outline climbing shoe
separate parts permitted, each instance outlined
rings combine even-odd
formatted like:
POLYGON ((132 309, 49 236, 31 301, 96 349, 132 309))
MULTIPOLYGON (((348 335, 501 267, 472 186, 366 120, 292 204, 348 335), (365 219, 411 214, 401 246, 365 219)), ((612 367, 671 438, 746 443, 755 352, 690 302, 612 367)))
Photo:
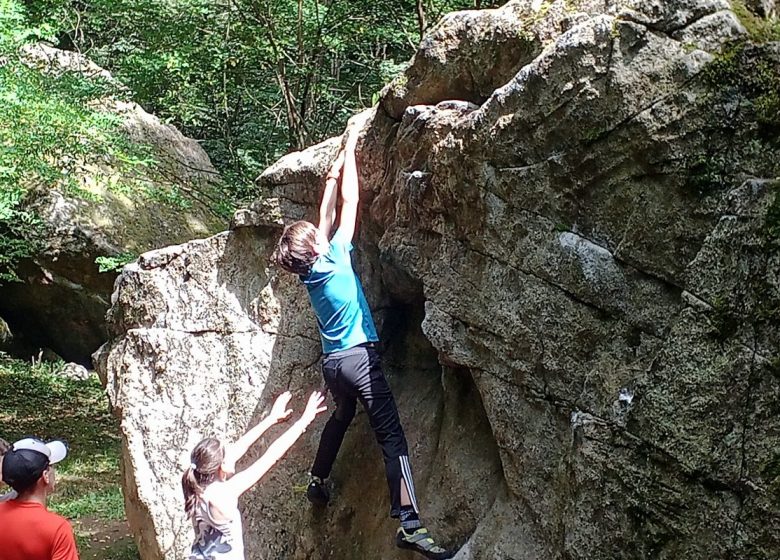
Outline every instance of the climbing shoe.
POLYGON ((307 487, 306 492, 307 499, 314 505, 323 507, 327 505, 330 498, 330 494, 324 480, 315 476, 311 476, 310 481, 307 487))
POLYGON ((396 545, 400 548, 412 550, 430 559, 439 560, 444 560, 452 558, 453 553, 449 552, 436 544, 426 528, 422 527, 409 532, 406 531, 400 526, 396 535, 396 545))

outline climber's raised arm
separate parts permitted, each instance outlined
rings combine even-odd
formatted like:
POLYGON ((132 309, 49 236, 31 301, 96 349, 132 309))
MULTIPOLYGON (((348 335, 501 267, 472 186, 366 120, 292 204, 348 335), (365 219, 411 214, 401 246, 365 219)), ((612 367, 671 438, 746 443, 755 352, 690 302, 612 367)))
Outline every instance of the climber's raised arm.
POLYGON ((337 156, 336 159, 330 168, 326 177, 326 183, 319 211, 319 218, 318 229, 323 233, 326 238, 330 238, 330 233, 335 221, 336 213, 336 207, 338 196, 338 181, 343 167, 345 154, 343 148, 337 156))
POLYGON ((244 470, 237 473, 231 478, 223 483, 225 490, 236 498, 245 492, 258 482, 284 455, 300 437, 318 414, 325 411, 324 396, 319 392, 313 392, 310 397, 301 418, 297 421, 283 434, 270 445, 262 456, 244 470))
POLYGON ((347 138, 344 150, 344 163, 342 171, 341 190, 342 205, 337 234, 342 242, 351 242, 355 231, 359 203, 360 187, 355 154, 358 137, 365 120, 355 121, 351 120, 347 132, 347 138))

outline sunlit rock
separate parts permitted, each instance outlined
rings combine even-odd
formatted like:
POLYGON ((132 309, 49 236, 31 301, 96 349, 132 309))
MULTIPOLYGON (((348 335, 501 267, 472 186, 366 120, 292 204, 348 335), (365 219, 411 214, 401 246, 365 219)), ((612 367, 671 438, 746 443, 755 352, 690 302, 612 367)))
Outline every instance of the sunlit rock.
MULTIPOLYGON (((780 279, 777 122, 770 111, 780 60, 776 46, 733 47, 745 28, 725 0, 511 2, 499 10, 450 14, 431 31, 407 72, 387 87, 359 146, 363 205, 354 258, 386 347, 384 360, 407 433, 423 517, 438 539, 459 548, 458 560, 534 559, 775 558, 780 552, 778 374, 780 279)), ((282 159, 259 178, 264 198, 237 217, 232 232, 145 256, 119 278, 111 315, 112 338, 97 360, 122 423, 130 520, 146 560, 180 558, 191 542, 178 480, 191 444, 206 435, 233 436, 263 415, 276 393, 291 388, 299 410, 305 393, 320 387, 318 334, 305 292, 296 280, 267 267, 282 221, 315 216, 324 175, 339 143, 336 139, 282 159)), ((394 549, 381 458, 364 415, 358 414, 336 465, 332 505, 325 512, 311 510, 301 492, 323 422, 319 423, 242 503, 248 558, 361 560, 405 557, 394 549)))

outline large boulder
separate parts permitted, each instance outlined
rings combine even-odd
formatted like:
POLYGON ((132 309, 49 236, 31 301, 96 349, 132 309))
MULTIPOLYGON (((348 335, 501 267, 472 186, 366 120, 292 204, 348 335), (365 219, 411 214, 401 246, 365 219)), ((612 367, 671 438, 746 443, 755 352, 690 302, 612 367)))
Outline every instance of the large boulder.
MULTIPOLYGON (((0 312, 15 333, 20 334, 31 347, 48 347, 67 360, 89 364, 90 356, 107 338, 104 320, 117 272, 101 272, 95 261, 99 257, 120 258, 195 238, 206 237, 222 229, 225 220, 214 213, 218 200, 212 200, 219 177, 206 154, 196 141, 182 135, 178 130, 149 114, 136 104, 124 101, 115 95, 101 100, 99 110, 116 118, 119 132, 131 142, 143 148, 145 156, 155 161, 152 165, 135 166, 130 172, 109 154, 96 154, 94 159, 81 161, 76 167, 79 193, 55 183, 29 185, 30 193, 24 207, 39 218, 42 224, 40 247, 34 256, 19 263, 15 271, 21 282, 8 282, 0 285, 0 312)), ((48 73, 74 72, 110 81, 111 75, 81 55, 40 44, 25 48, 23 56, 26 63, 48 73)))
MULTIPOLYGON (((745 28, 726 0, 540 2, 517 0, 501 9, 450 14, 432 31, 405 75, 386 88, 359 148, 364 203, 354 259, 385 343, 384 364, 394 387, 408 439, 424 519, 439 538, 460 548, 457 559, 776 558, 780 552, 780 422, 777 413, 780 328, 780 223, 778 126, 779 45, 747 45, 745 28), (487 59, 482 52, 501 53, 495 76, 487 59)), ((289 388, 301 397, 321 384, 316 326, 304 289, 293 279, 269 268, 267 261, 283 221, 314 216, 325 173, 339 145, 336 139, 279 160, 259 178, 267 196, 236 215, 232 232, 147 254, 120 276, 110 319, 112 337, 96 360, 122 424, 127 508, 144 560, 181 558, 192 534, 184 517, 179 478, 193 443, 205 435, 232 437, 264 415, 276 393, 289 388)), ((322 422, 242 502, 248 558, 351 559, 407 557, 393 549, 382 462, 364 415, 358 414, 333 473, 334 499, 327 511, 310 510, 301 491, 322 422)), ((275 432, 249 454, 258 457, 275 432)))

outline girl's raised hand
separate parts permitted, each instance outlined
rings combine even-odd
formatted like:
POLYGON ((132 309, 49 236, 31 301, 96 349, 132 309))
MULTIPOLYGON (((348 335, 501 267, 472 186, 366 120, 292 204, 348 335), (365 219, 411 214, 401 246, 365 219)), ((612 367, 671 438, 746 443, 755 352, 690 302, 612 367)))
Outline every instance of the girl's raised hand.
POLYGON ((327 410, 327 406, 323 405, 325 398, 321 392, 315 391, 310 396, 305 409, 301 417, 301 421, 306 423, 307 425, 311 423, 318 414, 327 410))
POLYGON ((272 407, 269 417, 273 419, 276 423, 289 417, 293 410, 287 408, 292 397, 290 391, 285 391, 276 399, 272 407))

